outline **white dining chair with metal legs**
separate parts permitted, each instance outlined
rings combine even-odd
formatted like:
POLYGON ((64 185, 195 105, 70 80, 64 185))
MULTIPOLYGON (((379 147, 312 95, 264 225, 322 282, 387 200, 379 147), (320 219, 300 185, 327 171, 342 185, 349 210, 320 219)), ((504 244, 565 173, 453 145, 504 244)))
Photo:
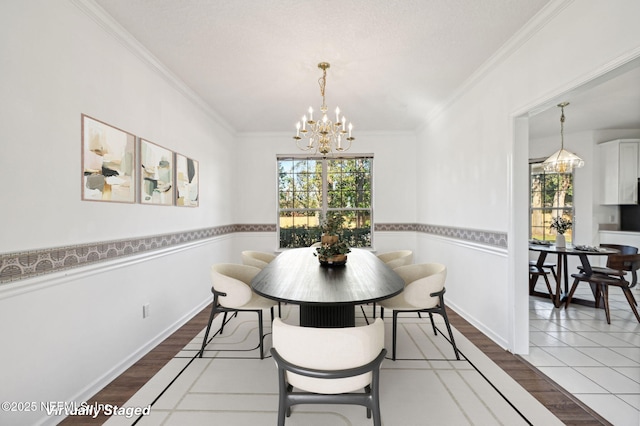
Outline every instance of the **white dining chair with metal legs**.
POLYGON ((219 330, 219 334, 223 333, 228 313, 235 313, 243 311, 257 312, 258 318, 258 326, 260 358, 264 359, 263 340, 263 310, 270 309, 272 321, 274 317, 273 309, 277 302, 260 296, 254 293, 250 286, 251 281, 261 270, 253 266, 225 263, 227 264, 216 264, 211 267, 211 274, 213 301, 209 320, 203 340, 201 349, 198 356, 202 359, 214 317, 219 313, 223 313, 222 325, 219 330))
POLYGON ((393 320, 392 328, 393 332, 392 341, 392 359, 396 360, 397 328, 397 318, 399 313, 428 313, 430 318, 434 334, 438 335, 433 316, 435 312, 443 317, 456 358, 460 359, 459 353, 453 335, 446 311, 444 300, 446 273, 446 266, 438 263, 427 263, 410 265, 399 267, 393 270, 406 282, 405 290, 395 297, 378 302, 381 307, 381 317, 384 318, 384 309, 392 310, 393 320))

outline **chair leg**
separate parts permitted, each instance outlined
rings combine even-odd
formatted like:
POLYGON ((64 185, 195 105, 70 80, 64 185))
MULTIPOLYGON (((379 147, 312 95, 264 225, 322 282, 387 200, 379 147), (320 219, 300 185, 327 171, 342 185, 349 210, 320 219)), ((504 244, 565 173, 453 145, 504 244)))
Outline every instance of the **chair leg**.
POLYGON ((433 318, 433 314, 430 312, 429 311, 429 316, 431 323, 434 334, 435 335, 437 336, 437 330, 435 326, 435 323, 433 318))
POLYGON ((446 327, 454 350, 455 355, 457 360, 460 360, 459 352, 453 336, 452 331, 444 305, 441 306, 441 310, 440 312, 445 322, 446 327))
POLYGON ((554 302, 554 295, 551 287, 550 282, 546 274, 544 274, 543 277, 547 287, 550 297, 552 302, 554 302))
POLYGON ((530 274, 529 287, 530 287, 529 294, 532 294, 537 283, 539 276, 534 274, 530 274))
MULTIPOLYGON (((369 420, 371 417, 371 408, 368 406, 366 406, 366 415, 369 420)), ((366 385, 365 388, 365 393, 370 395, 371 393, 371 389, 370 385, 366 385)))
POLYGON ((259 337, 260 359, 264 359, 263 348, 263 323, 262 310, 258 310, 257 313, 258 313, 259 329, 259 337))
POLYGON ((381 305, 380 311, 381 313, 380 318, 384 320, 384 309, 381 305))
POLYGON ((622 287, 623 293, 624 293, 627 300, 637 320, 640 322, 640 316, 637 309, 636 308, 636 303, 633 295, 629 287, 622 287))
POLYGON ((215 306, 212 305, 211 311, 208 323, 203 340, 203 341, 200 353, 199 352, 199 357, 202 358, 205 347, 212 323, 216 311, 215 306))
POLYGON ((567 309, 576 290, 579 283, 579 279, 576 278, 568 295, 565 304, 565 309, 567 309))
MULTIPOLYGON (((286 394, 287 393, 284 388, 284 383, 280 383, 279 396, 278 422, 277 420, 278 426, 285 426, 285 415, 288 417, 290 414, 286 402, 287 399, 286 394)), ((284 377, 284 372, 279 372, 280 376, 284 377)), ((284 379, 279 379, 282 380, 284 379)))
MULTIPOLYGON (((631 302, 636 306, 638 306, 638 304, 636 300, 631 291, 628 292, 629 296, 628 299, 631 302), (630 300, 629 298, 630 296, 630 300)), ((624 291, 626 296, 626 292, 624 289, 629 289, 632 287, 630 286, 626 287, 623 287, 623 291, 623 293, 624 291)))
POLYGON ((364 310, 364 306, 363 305, 359 305, 361 309, 361 311, 365 320, 367 325, 370 325, 369 320, 364 310))
POLYGON ((220 330, 220 331, 221 336, 223 334, 223 330, 226 323, 227 317, 227 312, 224 312, 222 323, 220 330))
POLYGON ((392 360, 395 361, 396 359, 396 352, 397 330, 397 318, 399 310, 398 312, 394 310, 392 313, 393 320, 392 321, 392 360))
POLYGON ((601 288, 601 292, 604 304, 605 313, 608 325, 609 324, 611 323, 610 317, 610 314, 608 298, 608 285, 604 284, 600 284, 598 288, 601 288))
MULTIPOLYGON (((291 406, 289 405, 285 405, 286 418, 291 416, 291 406)), ((293 386, 289 384, 288 384, 286 388, 287 389, 287 393, 291 393, 293 390, 293 386)))

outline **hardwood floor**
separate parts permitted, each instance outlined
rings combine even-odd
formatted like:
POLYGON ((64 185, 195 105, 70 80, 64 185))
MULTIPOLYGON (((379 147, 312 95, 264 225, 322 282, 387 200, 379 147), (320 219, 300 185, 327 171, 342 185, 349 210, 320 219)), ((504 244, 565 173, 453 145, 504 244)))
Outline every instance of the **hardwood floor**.
MULTIPOLYGON (((482 333, 453 311, 448 309, 449 320, 454 327, 472 342, 508 374, 567 425, 610 425, 607 421, 581 403, 521 358, 502 349, 482 333)), ((89 403, 101 403, 121 406, 127 401, 152 377, 206 326, 211 307, 207 307, 121 375, 90 399, 89 403)), ((103 415, 93 419, 82 417, 69 417, 62 421, 60 425, 100 425, 106 421, 107 417, 103 415)))

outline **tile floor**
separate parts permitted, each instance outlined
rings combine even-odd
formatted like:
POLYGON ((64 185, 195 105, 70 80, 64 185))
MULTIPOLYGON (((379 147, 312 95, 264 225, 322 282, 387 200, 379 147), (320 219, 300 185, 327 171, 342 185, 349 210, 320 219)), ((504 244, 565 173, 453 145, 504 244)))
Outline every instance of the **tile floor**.
MULTIPOLYGON (((560 421, 455 329, 454 336, 461 353, 461 360, 456 361, 451 344, 440 334, 434 337, 429 320, 412 317, 401 318, 398 340, 398 361, 384 360, 381 371, 381 408, 383 425, 391 426, 450 425, 561 425, 560 421)), ((136 424, 148 425, 221 424, 236 426, 276 424, 277 414, 277 371, 271 358, 260 360, 255 346, 257 341, 256 314, 247 313, 233 319, 226 327, 224 335, 215 337, 202 358, 195 357, 201 344, 202 332, 124 405, 130 407, 144 407, 152 403, 151 414, 138 420, 114 416, 105 423, 111 426, 136 424)), ((337 425, 352 426, 373 424, 366 416, 364 408, 355 406, 299 405, 285 423, 289 426, 337 425)), ((282 312, 286 322, 295 323, 297 319, 296 307, 287 306, 282 312)), ((386 321, 386 346, 390 348, 391 326, 389 317, 386 321)), ((265 340, 266 351, 270 346, 270 331, 267 326, 265 340)), ((437 327, 445 329, 441 319, 436 315, 437 327)), ((365 321, 359 315, 358 325, 365 321)))
MULTIPOLYGON (((535 366, 550 378, 587 404, 600 415, 616 426, 640 426, 640 326, 621 291, 616 288, 610 288, 611 325, 607 324, 604 310, 580 305, 572 304, 567 308, 555 309, 549 300, 537 297, 530 297, 530 354, 522 357, 535 366)), ((593 300, 589 285, 581 284, 574 297, 593 300)), ((640 284, 632 290, 636 300, 640 300, 640 284)), ((536 289, 542 291, 544 286, 540 279, 536 289)))

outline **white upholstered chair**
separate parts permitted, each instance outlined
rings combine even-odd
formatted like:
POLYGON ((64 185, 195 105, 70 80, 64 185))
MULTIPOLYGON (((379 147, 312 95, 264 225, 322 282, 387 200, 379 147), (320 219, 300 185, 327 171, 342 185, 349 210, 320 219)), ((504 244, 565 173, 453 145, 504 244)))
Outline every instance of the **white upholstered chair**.
POLYGON ((287 324, 276 318, 273 323, 272 334, 273 345, 271 352, 278 368, 279 392, 278 426, 284 426, 285 416, 289 417, 291 406, 298 404, 352 404, 366 406, 368 419, 372 412, 374 425, 381 426, 379 402, 379 369, 386 353, 384 346, 384 323, 380 318, 368 326, 340 328, 320 328, 295 326, 287 324))
POLYGON ((399 313, 406 312, 428 313, 430 318, 433 330, 437 336, 437 332, 433 318, 433 313, 438 313, 443 317, 456 358, 460 359, 446 312, 443 296, 445 292, 446 266, 438 263, 428 263, 402 266, 393 270, 402 277, 406 285, 404 291, 395 297, 378 302, 381 307, 381 317, 384 318, 384 309, 393 310, 392 360, 396 360, 397 317, 399 313))
POLYGON ((231 312, 235 313, 239 311, 252 311, 258 313, 260 359, 263 359, 263 321, 262 313, 264 309, 270 309, 272 321, 274 316, 273 307, 278 303, 253 293, 249 282, 259 273, 261 269, 251 266, 226 263, 224 264, 216 264, 211 267, 211 275, 213 299, 212 309, 199 356, 202 357, 214 317, 218 313, 224 313, 222 324, 218 332, 222 334, 227 318, 227 313, 231 312))
POLYGON ((262 269, 269 263, 276 258, 276 255, 269 253, 257 251, 252 251, 248 250, 242 252, 242 260, 243 264, 256 267, 262 269))
POLYGON ((388 266, 392 269, 401 266, 409 265, 413 263, 413 252, 410 250, 400 250, 378 254, 377 256, 381 260, 388 266))

